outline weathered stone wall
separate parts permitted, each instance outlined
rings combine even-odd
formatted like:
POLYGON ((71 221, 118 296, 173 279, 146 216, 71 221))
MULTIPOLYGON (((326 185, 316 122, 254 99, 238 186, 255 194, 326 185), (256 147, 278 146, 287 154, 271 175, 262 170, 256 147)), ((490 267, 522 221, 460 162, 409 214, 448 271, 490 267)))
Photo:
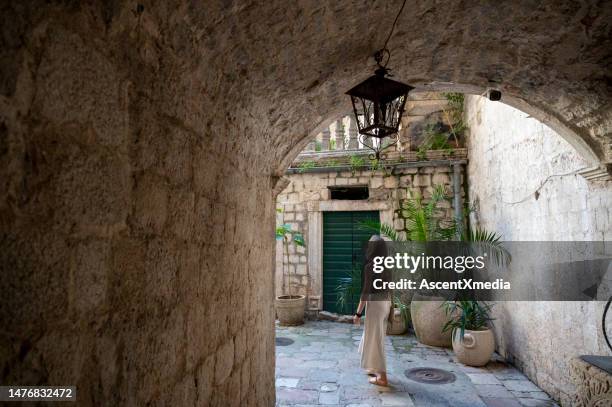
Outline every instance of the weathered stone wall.
MULTIPOLYGON (((383 44, 379 26, 370 21, 390 21, 402 2, 301 2, 288 7, 285 1, 195 2, 180 0, 138 3, 99 0, 87 2, 4 2, 1 7, 0 150, 1 361, 2 383, 46 381, 80 386, 80 405, 149 405, 192 404, 194 396, 206 405, 273 405, 273 186, 319 125, 349 108, 344 92, 372 72, 371 54, 383 44)), ((537 3, 491 2, 465 7, 465 3, 420 2, 404 12, 389 43, 395 78, 429 90, 463 90, 479 93, 492 84, 502 90, 508 101, 520 102, 568 132, 570 139, 583 142, 598 161, 612 163, 610 94, 607 77, 611 49, 608 26, 612 9, 606 3, 588 4, 566 0, 537 3)))
MULTIPOLYGON (((309 211, 320 210, 322 202, 331 203, 329 186, 351 186, 358 185, 367 186, 369 190, 369 199, 357 201, 333 201, 339 204, 339 210, 362 210, 358 205, 380 203, 385 205, 381 212, 381 221, 393 225, 398 232, 405 233, 405 225, 402 213, 399 209, 402 201, 418 194, 426 199, 431 195, 434 185, 444 185, 450 200, 441 203, 439 207, 445 218, 452 219, 453 215, 452 198, 453 194, 452 173, 454 169, 450 166, 436 166, 423 161, 410 168, 396 168, 392 170, 360 171, 331 171, 320 173, 301 173, 286 175, 290 183, 277 197, 277 208, 281 210, 277 215, 277 224, 287 224, 304 235, 307 248, 297 246, 291 241, 288 246, 289 258, 284 254, 282 241, 277 241, 276 274, 276 296, 287 292, 287 286, 290 280, 299 294, 310 296, 320 295, 313 287, 312 281, 320 281, 322 276, 313 274, 313 268, 309 266, 307 252, 309 246, 316 243, 309 240, 309 211)), ((309 301, 310 306, 322 306, 321 303, 309 301)), ((319 253, 314 260, 320 261, 323 253, 319 253)), ((464 196, 463 183, 460 190, 464 196)), ((323 272, 317 267, 316 273, 323 272)))
MULTIPOLYGON (((468 143, 470 160, 468 167, 469 197, 478 204, 473 222, 501 234, 506 241, 553 241, 557 240, 600 241, 612 241, 612 183, 587 181, 575 172, 587 165, 571 146, 551 129, 524 113, 498 102, 491 102, 476 95, 466 98, 466 117, 469 130, 468 143)), ((565 405, 570 405, 569 396, 574 390, 567 373, 571 358, 578 355, 607 353, 599 327, 602 310, 602 303, 550 302, 514 302, 497 305, 497 341, 500 351, 512 360, 540 386, 565 405)))
POLYGON ((217 91, 230 98, 232 93, 222 84, 213 90, 201 65, 200 51, 189 47, 194 38, 171 22, 173 10, 147 8, 139 17, 135 3, 94 2, 91 6, 56 6, 15 2, 12 6, 2 5, 3 54, 0 110, 0 382, 5 385, 77 385, 78 406, 203 406, 274 406, 273 230, 274 208, 269 173, 256 158, 264 148, 245 139, 240 147, 227 142, 246 134, 263 139, 262 133, 239 117, 226 118, 224 109, 214 108, 217 91))

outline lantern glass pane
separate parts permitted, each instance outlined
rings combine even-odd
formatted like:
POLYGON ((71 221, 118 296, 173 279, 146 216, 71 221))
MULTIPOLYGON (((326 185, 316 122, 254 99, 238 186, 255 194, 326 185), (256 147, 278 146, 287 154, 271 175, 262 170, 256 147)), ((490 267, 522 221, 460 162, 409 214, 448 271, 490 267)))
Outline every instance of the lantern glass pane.
POLYGON ((363 98, 352 97, 355 114, 358 123, 359 133, 375 137, 385 137, 390 134, 397 133, 406 98, 406 95, 402 95, 386 103, 379 103, 363 98))

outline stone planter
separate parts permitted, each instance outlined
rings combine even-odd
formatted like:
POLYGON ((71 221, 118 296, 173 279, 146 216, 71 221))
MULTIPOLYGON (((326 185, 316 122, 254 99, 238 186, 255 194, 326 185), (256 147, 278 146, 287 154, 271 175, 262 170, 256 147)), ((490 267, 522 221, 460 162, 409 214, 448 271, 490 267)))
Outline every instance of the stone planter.
POLYGON ((458 361, 466 365, 478 367, 486 365, 490 360, 495 348, 495 341, 493 332, 489 329, 479 331, 465 330, 462 342, 461 333, 459 329, 455 329, 452 341, 452 347, 457 357, 458 361))
POLYGON ((280 325, 285 326, 290 326, 301 325, 304 323, 305 303, 305 295, 295 295, 291 296, 287 295, 276 297, 275 306, 280 325))
POLYGON ((447 321, 447 317, 443 305, 445 301, 443 297, 426 296, 419 294, 415 294, 412 299, 410 306, 411 319, 416 336, 419 341, 425 345, 443 347, 451 347, 451 331, 441 332, 447 321))
POLYGON ((387 326, 387 335, 400 335, 406 332, 407 326, 406 322, 399 308, 391 308, 387 326))

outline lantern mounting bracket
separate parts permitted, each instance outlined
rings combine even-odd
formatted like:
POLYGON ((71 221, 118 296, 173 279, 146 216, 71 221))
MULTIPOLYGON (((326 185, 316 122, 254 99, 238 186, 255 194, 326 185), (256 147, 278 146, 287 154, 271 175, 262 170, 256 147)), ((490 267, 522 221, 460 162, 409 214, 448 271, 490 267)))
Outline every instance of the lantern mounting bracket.
POLYGON ((379 50, 374 54, 374 58, 376 62, 378 67, 377 71, 382 70, 386 73, 387 75, 389 71, 390 70, 385 67, 388 65, 391 55, 390 51, 386 48, 384 48, 379 50), (382 63, 386 53, 386 57, 387 56, 386 60, 384 64, 382 64, 382 63))

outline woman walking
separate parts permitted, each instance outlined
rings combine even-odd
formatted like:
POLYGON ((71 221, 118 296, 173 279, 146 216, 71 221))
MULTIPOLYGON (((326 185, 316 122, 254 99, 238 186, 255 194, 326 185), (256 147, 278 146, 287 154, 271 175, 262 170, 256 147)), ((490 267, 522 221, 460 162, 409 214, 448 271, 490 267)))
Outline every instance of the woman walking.
POLYGON ((391 294, 386 290, 377 290, 373 288, 373 278, 381 278, 386 281, 386 270, 384 275, 373 274, 374 257, 387 256, 387 250, 385 242, 380 236, 375 235, 370 238, 366 253, 366 261, 362 275, 362 290, 358 307, 354 319, 355 324, 359 326, 364 309, 366 313, 364 329, 359 348, 361 356, 361 367, 366 370, 368 374, 374 376, 369 379, 370 383, 381 386, 388 386, 384 341, 385 341, 387 322, 391 305, 391 294))

